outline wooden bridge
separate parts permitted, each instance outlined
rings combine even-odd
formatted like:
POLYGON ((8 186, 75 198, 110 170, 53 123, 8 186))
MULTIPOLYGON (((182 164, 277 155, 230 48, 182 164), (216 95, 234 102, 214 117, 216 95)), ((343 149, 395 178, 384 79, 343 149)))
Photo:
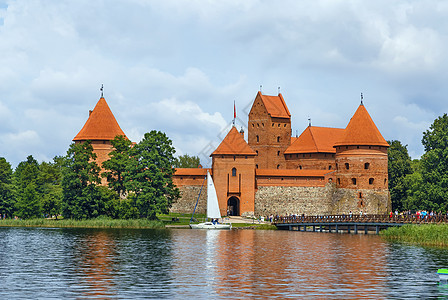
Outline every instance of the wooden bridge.
POLYGON ((379 214, 359 215, 335 215, 313 216, 299 216, 295 215, 287 216, 278 216, 274 218, 273 223, 278 229, 285 230, 329 232, 338 232, 357 233, 362 232, 366 234, 369 232, 374 232, 378 234, 380 230, 390 227, 397 226, 402 226, 406 224, 433 224, 448 223, 448 216, 444 214, 420 216, 415 214, 405 215, 389 215, 379 214))

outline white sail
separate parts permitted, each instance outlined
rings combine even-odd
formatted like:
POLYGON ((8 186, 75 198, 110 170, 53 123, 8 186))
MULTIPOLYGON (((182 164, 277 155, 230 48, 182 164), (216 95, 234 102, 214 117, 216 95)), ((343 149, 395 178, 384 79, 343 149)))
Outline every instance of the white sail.
POLYGON ((218 200, 215 187, 212 179, 208 171, 207 174, 207 218, 220 219, 221 217, 218 200))

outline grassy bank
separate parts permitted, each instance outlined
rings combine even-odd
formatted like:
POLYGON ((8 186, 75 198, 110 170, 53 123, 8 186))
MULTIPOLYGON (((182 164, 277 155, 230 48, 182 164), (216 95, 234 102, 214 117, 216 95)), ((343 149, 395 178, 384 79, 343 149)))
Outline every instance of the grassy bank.
POLYGON ((163 221, 152 221, 145 219, 128 220, 97 218, 98 219, 83 220, 61 219, 63 220, 45 219, 15 220, 12 219, 0 220, 0 227, 38 227, 61 228, 118 228, 141 229, 165 228, 163 221))
POLYGON ((443 224, 437 225, 431 224, 429 225, 407 225, 400 227, 392 227, 387 229, 380 232, 380 235, 384 237, 389 240, 397 241, 419 245, 430 246, 448 246, 448 224, 443 224))

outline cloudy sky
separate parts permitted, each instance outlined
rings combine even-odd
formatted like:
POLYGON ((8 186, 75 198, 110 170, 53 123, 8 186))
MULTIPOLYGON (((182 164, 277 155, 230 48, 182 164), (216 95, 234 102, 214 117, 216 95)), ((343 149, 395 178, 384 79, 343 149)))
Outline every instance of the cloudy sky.
POLYGON ((255 0, 233 1, 162 1, 128 0, 124 1, 68 0, 0 0, 0 154, 15 166, 30 154, 40 161, 50 161, 55 155, 65 155, 71 140, 79 132, 100 96, 99 88, 104 84, 104 95, 121 127, 131 140, 138 142, 144 133, 154 129, 166 132, 172 140, 178 154, 198 155, 207 166, 207 156, 226 132, 233 117, 233 102, 237 101, 238 127, 247 125, 247 112, 261 84, 263 94, 275 95, 280 88, 292 115, 293 133, 302 133, 311 117, 313 125, 345 128, 360 102, 360 93, 364 93, 364 104, 386 140, 397 139, 406 144, 412 157, 417 159, 424 152, 421 143, 422 134, 436 118, 448 111, 448 55, 448 1, 392 1, 388 0, 366 1, 311 0, 271 1, 255 0))

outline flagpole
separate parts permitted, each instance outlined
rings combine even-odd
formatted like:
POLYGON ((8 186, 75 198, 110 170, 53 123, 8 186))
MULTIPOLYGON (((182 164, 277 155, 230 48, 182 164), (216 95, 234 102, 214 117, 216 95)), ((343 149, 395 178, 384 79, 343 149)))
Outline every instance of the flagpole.
POLYGON ((236 108, 235 99, 234 101, 234 115, 233 122, 233 126, 235 126, 236 112, 236 108))

